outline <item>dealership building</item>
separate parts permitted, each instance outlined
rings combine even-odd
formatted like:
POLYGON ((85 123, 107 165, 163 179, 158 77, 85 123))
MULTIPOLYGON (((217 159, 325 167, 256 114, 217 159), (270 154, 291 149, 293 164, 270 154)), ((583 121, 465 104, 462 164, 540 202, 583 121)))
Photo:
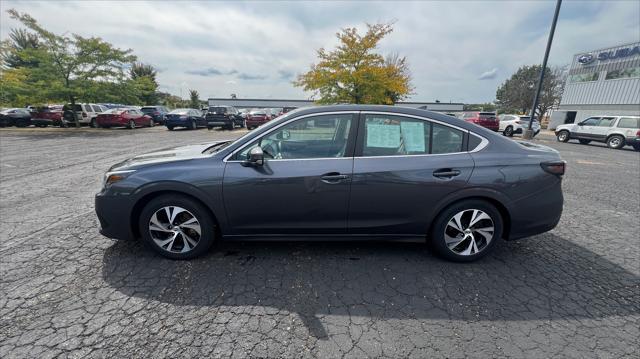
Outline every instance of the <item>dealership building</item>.
MULTIPOLYGON (((233 106, 240 109, 249 108, 269 108, 300 107, 315 106, 314 102, 310 100, 265 99, 213 98, 208 98, 208 106, 217 106, 222 105, 233 106)), ((425 102, 397 102, 396 106, 424 109, 434 111, 448 113, 463 112, 463 103, 425 102)))
POLYGON ((577 122, 591 116, 604 115, 640 115, 640 42, 636 42, 603 49, 582 52, 573 56, 559 108, 552 113, 549 124, 549 129, 555 129, 558 125, 577 122))

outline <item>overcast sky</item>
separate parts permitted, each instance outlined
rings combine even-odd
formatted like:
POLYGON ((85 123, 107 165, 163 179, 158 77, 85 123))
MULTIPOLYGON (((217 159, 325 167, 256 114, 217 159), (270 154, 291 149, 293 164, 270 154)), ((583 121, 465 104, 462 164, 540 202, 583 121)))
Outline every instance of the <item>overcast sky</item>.
MULTIPOLYGON (((232 92, 243 98, 281 98, 302 99, 310 96, 290 84, 296 75, 306 71, 315 60, 315 50, 321 47, 333 48, 336 44, 335 32, 344 27, 365 28, 364 23, 395 21, 394 31, 380 43, 379 50, 383 53, 396 52, 408 58, 415 88, 412 100, 474 103, 494 100, 496 88, 521 65, 541 63, 556 1, 384 2, 233 2, 98 2, 36 2, 0 0, 0 38, 5 39, 10 28, 20 26, 5 13, 10 7, 31 14, 46 28, 57 33, 67 32, 100 37, 121 48, 131 48, 141 61, 156 66, 161 90, 186 97, 188 88, 198 89, 203 99, 210 97, 228 97, 232 92)), ((567 65, 576 53, 640 40, 640 1, 572 1, 564 0, 550 57, 550 65, 567 65)))

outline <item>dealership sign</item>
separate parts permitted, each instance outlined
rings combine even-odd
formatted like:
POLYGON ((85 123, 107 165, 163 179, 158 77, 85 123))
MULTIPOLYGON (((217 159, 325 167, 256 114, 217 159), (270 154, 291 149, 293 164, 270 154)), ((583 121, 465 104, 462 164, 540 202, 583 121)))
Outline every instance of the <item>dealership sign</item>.
POLYGON ((604 61, 611 60, 619 58, 629 57, 637 55, 640 55, 640 46, 631 47, 623 48, 617 50, 613 50, 605 51, 601 52, 596 56, 592 54, 585 54, 578 56, 577 60, 580 64, 585 65, 593 63, 596 59, 600 61, 604 61))

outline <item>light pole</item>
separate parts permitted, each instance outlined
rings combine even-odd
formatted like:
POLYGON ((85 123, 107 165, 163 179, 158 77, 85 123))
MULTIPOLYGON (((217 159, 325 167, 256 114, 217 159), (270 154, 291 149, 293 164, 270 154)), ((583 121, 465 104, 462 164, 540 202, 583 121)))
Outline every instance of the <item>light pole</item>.
POLYGON ((555 11, 549 35, 545 52, 542 67, 540 72, 540 76, 538 81, 536 93, 534 99, 533 106, 531 112, 530 119, 528 127, 523 134, 523 138, 528 139, 533 138, 533 134, 532 125, 535 118, 535 112, 539 101, 539 97, 543 84, 546 67, 549 54, 560 9, 562 0, 557 0, 555 11))

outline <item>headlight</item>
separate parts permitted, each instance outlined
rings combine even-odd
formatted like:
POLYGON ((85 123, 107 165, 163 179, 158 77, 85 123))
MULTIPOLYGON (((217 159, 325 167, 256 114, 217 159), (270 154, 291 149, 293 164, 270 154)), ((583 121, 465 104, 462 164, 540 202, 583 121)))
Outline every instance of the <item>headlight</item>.
POLYGON ((104 177, 103 186, 104 187, 106 187, 112 184, 120 181, 128 177, 131 173, 135 172, 135 170, 124 170, 122 171, 117 171, 107 172, 104 177))

